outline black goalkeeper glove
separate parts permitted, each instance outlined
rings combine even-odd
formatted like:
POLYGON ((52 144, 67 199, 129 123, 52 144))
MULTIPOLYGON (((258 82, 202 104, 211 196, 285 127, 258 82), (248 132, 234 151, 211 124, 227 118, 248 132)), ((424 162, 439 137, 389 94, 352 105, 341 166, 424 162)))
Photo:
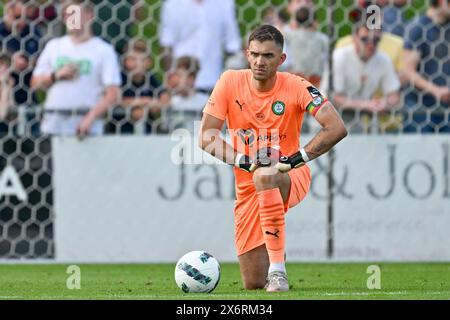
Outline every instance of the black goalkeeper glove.
POLYGON ((263 147, 258 150, 254 158, 254 163, 259 167, 266 167, 274 165, 279 162, 279 160, 281 155, 279 149, 270 147, 263 147))
POLYGON ((288 157, 286 156, 281 156, 278 163, 274 166, 281 172, 287 172, 294 168, 298 168, 304 165, 309 160, 306 153, 303 148, 301 150, 288 157))
POLYGON ((279 162, 280 157, 280 153, 278 149, 269 147, 264 147, 259 149, 253 159, 246 155, 238 153, 235 159, 235 166, 240 168, 242 170, 249 172, 253 172, 259 167, 266 167, 274 165, 279 162))
POLYGON ((237 152, 235 159, 235 161, 234 166, 235 166, 244 171, 249 172, 253 172, 255 169, 256 171, 257 166, 249 156, 244 154, 238 153, 237 152))

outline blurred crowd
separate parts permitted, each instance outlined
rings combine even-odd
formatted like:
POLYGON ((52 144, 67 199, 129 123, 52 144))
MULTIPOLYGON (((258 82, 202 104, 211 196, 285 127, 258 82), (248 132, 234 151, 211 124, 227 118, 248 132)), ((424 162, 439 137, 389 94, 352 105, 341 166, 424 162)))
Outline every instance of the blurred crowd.
MULTIPOLYGON (((158 30, 158 48, 153 47, 148 39, 131 37, 119 46, 116 41, 95 35, 93 27, 98 11, 94 1, 5 1, 0 26, 0 134, 90 135, 109 133, 167 133, 179 128, 193 129, 194 121, 201 119, 201 112, 215 83, 224 70, 248 68, 246 57, 246 35, 241 36, 234 0, 162 0, 158 30)), ((341 19, 351 25, 351 34, 341 37, 333 23, 319 25, 315 0, 286 0, 286 6, 265 8, 260 19, 261 23, 275 25, 284 35, 287 60, 281 69, 304 77, 327 95, 341 113, 351 133, 450 133, 450 0, 430 0, 424 11, 411 17, 407 15, 410 0, 355 0, 355 5, 341 19)), ((141 1, 131 2, 131 19, 139 25, 141 1)), ((311 132, 317 129, 314 121, 306 117, 304 131, 311 132)))

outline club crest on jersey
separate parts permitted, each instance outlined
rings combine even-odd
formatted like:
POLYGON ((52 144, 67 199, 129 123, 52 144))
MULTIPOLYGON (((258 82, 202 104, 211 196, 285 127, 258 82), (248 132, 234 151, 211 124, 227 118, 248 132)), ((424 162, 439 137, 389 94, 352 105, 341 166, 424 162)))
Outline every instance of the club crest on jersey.
POLYGON ((316 107, 321 105, 323 101, 322 97, 319 96, 315 98, 312 102, 313 105, 316 106, 316 107))
POLYGON ((283 114, 284 114, 285 110, 285 105, 284 103, 280 101, 275 101, 272 106, 272 110, 274 114, 279 116, 283 114))

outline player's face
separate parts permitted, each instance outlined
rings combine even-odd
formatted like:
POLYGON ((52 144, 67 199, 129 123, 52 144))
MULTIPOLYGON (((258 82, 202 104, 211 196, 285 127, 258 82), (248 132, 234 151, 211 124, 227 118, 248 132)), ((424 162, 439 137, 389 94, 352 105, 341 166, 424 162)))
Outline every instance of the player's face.
POLYGON ((249 47, 247 50, 247 58, 254 77, 256 80, 261 81, 267 80, 275 75, 279 66, 284 62, 286 58, 286 54, 283 53, 281 48, 273 41, 268 41, 260 42, 256 40, 250 42, 249 47))

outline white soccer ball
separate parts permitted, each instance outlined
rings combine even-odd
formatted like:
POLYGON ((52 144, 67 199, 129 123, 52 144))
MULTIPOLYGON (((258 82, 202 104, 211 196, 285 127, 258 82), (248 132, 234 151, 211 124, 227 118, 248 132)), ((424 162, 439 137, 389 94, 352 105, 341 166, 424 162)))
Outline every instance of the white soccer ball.
POLYGON ((191 251, 180 258, 177 263, 175 269, 175 281, 182 291, 186 293, 190 292, 195 293, 209 293, 213 291, 219 283, 220 277, 220 266, 217 260, 210 254, 204 251, 191 251))

